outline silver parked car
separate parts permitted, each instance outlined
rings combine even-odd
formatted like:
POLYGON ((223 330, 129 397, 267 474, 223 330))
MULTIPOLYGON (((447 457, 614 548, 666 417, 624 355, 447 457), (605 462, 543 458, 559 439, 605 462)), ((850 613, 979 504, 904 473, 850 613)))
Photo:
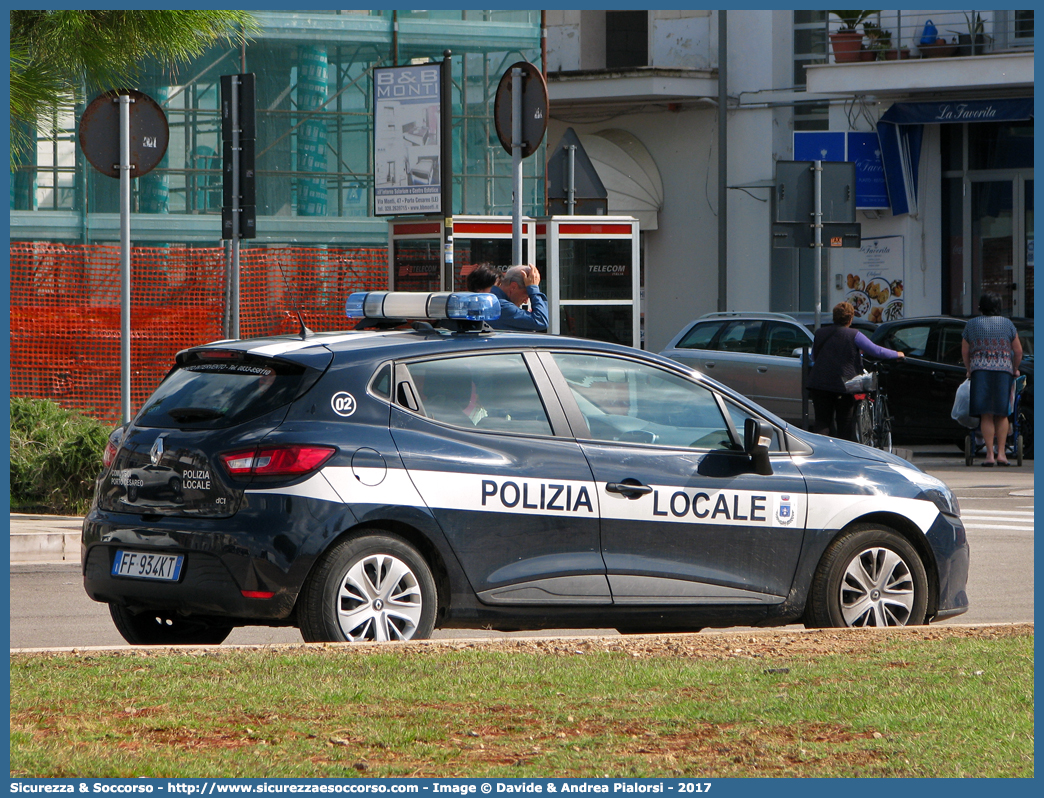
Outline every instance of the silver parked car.
MULTIPOLYGON (((786 314, 766 312, 719 312, 704 315, 685 326, 668 344, 660 354, 696 369, 746 396, 787 421, 802 426, 801 359, 793 353, 801 347, 813 345, 813 333, 798 320, 786 314)), ((823 322, 831 322, 828 315, 823 322)))

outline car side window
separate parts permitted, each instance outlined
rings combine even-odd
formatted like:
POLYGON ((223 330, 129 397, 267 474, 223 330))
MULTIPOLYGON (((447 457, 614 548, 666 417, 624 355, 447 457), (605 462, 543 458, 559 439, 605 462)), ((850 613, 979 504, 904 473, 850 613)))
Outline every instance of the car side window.
POLYGON ((521 354, 492 354, 415 362, 408 364, 408 372, 419 394, 420 402, 419 412, 433 420, 463 428, 531 434, 550 435, 551 429, 548 417, 530 372, 521 354))
POLYGON ((715 335, 722 326, 724 322, 704 322, 695 324, 679 342, 675 347, 681 349, 708 349, 715 335))
POLYGON ((903 352, 904 355, 924 358, 930 331, 930 327, 923 325, 913 325, 894 330, 887 335, 882 343, 883 346, 903 352))
POLYGON ((680 376, 645 363, 599 355, 564 353, 553 353, 552 357, 564 376, 594 439, 608 441, 643 443, 703 449, 730 449, 736 446, 712 391, 680 376))
POLYGON ((719 338, 717 349, 724 351, 729 351, 745 353, 757 353, 759 339, 763 322, 759 320, 737 320, 730 323, 719 338))
POLYGON ((791 357, 794 349, 806 345, 811 345, 809 338, 795 325, 784 322, 769 322, 765 338, 764 354, 780 357, 791 357))
POLYGON ((956 366, 963 366, 962 345, 963 325, 948 325, 940 328, 939 341, 939 362, 956 366))

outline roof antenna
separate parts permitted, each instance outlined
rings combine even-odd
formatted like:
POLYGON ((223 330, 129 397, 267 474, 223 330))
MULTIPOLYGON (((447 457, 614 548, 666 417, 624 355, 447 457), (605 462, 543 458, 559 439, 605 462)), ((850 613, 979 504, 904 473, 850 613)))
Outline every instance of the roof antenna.
POLYGON ((314 331, 308 328, 304 323, 303 316, 298 303, 295 292, 291 288, 281 263, 277 259, 277 265, 282 276, 288 292, 291 297, 295 307, 295 312, 300 326, 299 335, 302 340, 306 340, 309 336, 314 335, 314 331))

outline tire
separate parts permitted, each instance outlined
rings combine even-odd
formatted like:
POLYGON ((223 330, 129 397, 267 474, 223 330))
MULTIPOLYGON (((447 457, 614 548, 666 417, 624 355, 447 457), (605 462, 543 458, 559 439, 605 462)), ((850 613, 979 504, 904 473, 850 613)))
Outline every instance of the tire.
POLYGON ((891 418, 888 411, 887 401, 883 396, 878 398, 875 408, 874 416, 876 416, 875 431, 875 439, 874 444, 876 448, 889 453, 893 451, 892 437, 891 418))
POLYGON ((865 399, 858 402, 855 421, 856 435, 857 442, 869 446, 873 446, 873 419, 868 404, 868 400, 865 399))
POLYGON ((911 544, 897 533, 885 527, 867 524, 856 526, 839 536, 826 550, 813 578, 806 615, 806 626, 813 628, 864 626, 900 626, 924 624, 927 610, 927 579, 923 563, 911 544))
POLYGON ((965 436, 964 444, 965 466, 971 466, 974 459, 974 447, 971 434, 965 436))
POLYGON ((127 642, 133 645, 216 645, 222 643, 232 631, 232 626, 211 625, 204 622, 184 618, 173 613, 158 611, 147 611, 136 613, 121 605, 109 603, 110 614, 117 629, 127 642))
POLYGON ((1016 441, 1016 463, 1019 468, 1023 465, 1024 455, 1024 438, 1022 434, 1018 434, 1016 441))
POLYGON ((298 619, 302 637, 307 642, 378 642, 428 638, 433 630, 437 607, 437 593, 431 570, 419 552, 401 538, 374 530, 351 536, 331 548, 322 558, 306 582, 299 598, 298 619))
POLYGON ((1024 440, 1024 456, 1028 459, 1033 459, 1033 426, 1032 417, 1027 415, 1021 408, 1018 417, 1018 423, 1019 431, 1024 440))

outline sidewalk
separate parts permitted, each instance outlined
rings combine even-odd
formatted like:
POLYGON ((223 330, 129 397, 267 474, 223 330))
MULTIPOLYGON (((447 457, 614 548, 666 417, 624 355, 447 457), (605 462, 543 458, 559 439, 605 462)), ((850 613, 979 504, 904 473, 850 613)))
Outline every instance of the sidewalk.
MULTIPOLYGON (((1022 467, 984 469, 976 462, 970 467, 965 465, 963 454, 953 447, 952 452, 936 447, 918 447, 897 451, 923 470, 942 480, 958 493, 972 490, 1002 491, 1022 497, 1033 498, 1033 461, 1026 461, 1022 467)), ((80 563, 80 537, 83 518, 74 516, 51 516, 16 514, 10 515, 11 535, 11 563, 80 563)))

